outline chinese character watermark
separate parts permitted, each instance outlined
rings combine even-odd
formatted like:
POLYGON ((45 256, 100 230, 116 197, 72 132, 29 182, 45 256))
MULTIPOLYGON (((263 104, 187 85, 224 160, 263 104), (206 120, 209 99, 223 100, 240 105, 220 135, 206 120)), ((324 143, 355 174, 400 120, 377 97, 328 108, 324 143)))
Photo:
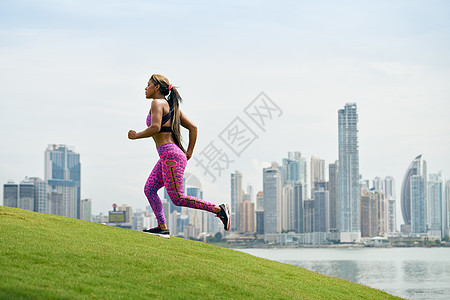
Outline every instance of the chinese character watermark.
POLYGON ((221 176, 222 172, 228 169, 231 163, 235 161, 233 156, 241 157, 242 153, 259 137, 253 128, 243 120, 251 119, 254 122, 253 127, 257 126, 257 130, 265 132, 268 124, 276 117, 280 117, 283 112, 263 91, 244 109, 245 118, 238 116, 222 130, 218 136, 223 143, 234 155, 228 155, 229 152, 226 152, 223 147, 217 145, 213 139, 197 156, 192 158, 198 163, 195 165, 203 170, 203 174, 211 177, 213 183, 217 178, 221 176))

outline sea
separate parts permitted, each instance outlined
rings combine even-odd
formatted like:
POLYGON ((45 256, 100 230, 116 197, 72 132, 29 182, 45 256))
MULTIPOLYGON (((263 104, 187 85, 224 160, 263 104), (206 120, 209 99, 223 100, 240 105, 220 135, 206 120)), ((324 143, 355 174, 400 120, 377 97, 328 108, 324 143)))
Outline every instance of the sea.
POLYGON ((406 299, 450 299, 450 248, 422 248, 418 247, 408 248, 380 248, 349 247, 345 248, 257 248, 235 249, 259 257, 298 266, 318 273, 344 279, 369 286, 406 299))

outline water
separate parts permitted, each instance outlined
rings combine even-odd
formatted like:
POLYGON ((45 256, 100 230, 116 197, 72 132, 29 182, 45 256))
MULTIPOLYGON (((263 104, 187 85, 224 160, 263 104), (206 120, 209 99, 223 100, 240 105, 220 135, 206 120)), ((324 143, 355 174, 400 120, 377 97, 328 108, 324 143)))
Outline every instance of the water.
POLYGON ((237 250, 260 257, 302 267, 315 272, 330 276, 337 277, 385 291, 391 294, 408 299, 450 299, 450 248, 283 248, 277 249, 237 249, 237 250))

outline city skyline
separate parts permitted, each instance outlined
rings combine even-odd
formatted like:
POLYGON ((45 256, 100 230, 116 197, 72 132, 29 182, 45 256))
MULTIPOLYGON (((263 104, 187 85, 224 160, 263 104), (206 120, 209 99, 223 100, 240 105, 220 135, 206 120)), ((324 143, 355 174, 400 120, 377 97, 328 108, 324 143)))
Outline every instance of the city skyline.
POLYGON ((229 201, 229 174, 236 169, 246 175, 244 185, 252 185, 255 191, 262 189, 262 170, 274 161, 281 162, 287 151, 300 151, 304 157, 318 156, 328 164, 338 159, 337 110, 347 102, 357 102, 359 111, 360 168, 363 178, 393 176, 399 184, 411 159, 421 154, 427 159, 430 174, 442 171, 442 179, 450 178, 449 110, 450 78, 448 1, 437 1, 430 5, 414 1, 360 3, 350 1, 328 2, 324 5, 305 1, 273 3, 267 2, 247 2, 205 3, 195 1, 175 4, 146 1, 95 3, 84 1, 58 3, 44 0, 38 2, 2 1, 0 28, 1 45, 0 132, 3 138, 0 153, 0 180, 5 183, 10 179, 17 182, 25 176, 39 176, 44 173, 41 150, 49 143, 73 145, 82 156, 83 198, 93 199, 92 210, 97 213, 114 203, 126 202, 137 208, 148 205, 141 188, 158 157, 152 140, 130 142, 125 135, 131 129, 143 129, 150 104, 144 97, 144 88, 151 73, 163 73, 177 86, 184 101, 181 108, 197 125, 199 133, 193 159, 263 90, 284 112, 264 130, 257 131, 258 139, 241 153, 214 184, 197 168, 194 160, 188 162, 187 172, 195 175, 202 181, 205 198, 218 203, 229 201), (159 44, 170 45, 176 41, 181 47, 156 47, 148 37, 149 27, 160 36, 159 44), (175 16, 167 27, 163 11, 171 11, 175 16))

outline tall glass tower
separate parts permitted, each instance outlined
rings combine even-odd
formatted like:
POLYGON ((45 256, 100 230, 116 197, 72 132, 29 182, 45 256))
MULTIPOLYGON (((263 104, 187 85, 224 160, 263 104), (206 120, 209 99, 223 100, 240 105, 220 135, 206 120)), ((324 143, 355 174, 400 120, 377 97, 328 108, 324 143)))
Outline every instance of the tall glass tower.
POLYGON ((338 111, 339 139, 339 162, 338 185, 337 222, 340 233, 340 238, 342 243, 359 241, 361 237, 360 220, 360 197, 359 174, 359 161, 358 138, 358 132, 357 125, 358 121, 357 106, 355 103, 347 103, 344 108, 338 111))
POLYGON ((281 233, 281 205, 282 189, 280 172, 276 163, 272 163, 272 167, 263 169, 263 185, 264 219, 264 234, 274 234, 281 233))
POLYGON ((80 207, 81 203, 80 198, 80 188, 81 172, 80 155, 65 145, 49 145, 45 152, 45 179, 48 183, 50 196, 49 197, 49 203, 48 212, 54 214, 80 219, 80 207))
POLYGON ((240 231, 241 227, 241 215, 243 207, 242 208, 243 203, 242 192, 243 192, 242 187, 242 175, 238 170, 231 174, 231 221, 232 219, 231 226, 231 231, 240 231))
POLYGON ((402 183, 401 194, 401 206, 403 219, 407 229, 406 230, 415 233, 426 233, 426 224, 427 192, 427 165, 421 154, 412 161, 407 170, 402 183))

